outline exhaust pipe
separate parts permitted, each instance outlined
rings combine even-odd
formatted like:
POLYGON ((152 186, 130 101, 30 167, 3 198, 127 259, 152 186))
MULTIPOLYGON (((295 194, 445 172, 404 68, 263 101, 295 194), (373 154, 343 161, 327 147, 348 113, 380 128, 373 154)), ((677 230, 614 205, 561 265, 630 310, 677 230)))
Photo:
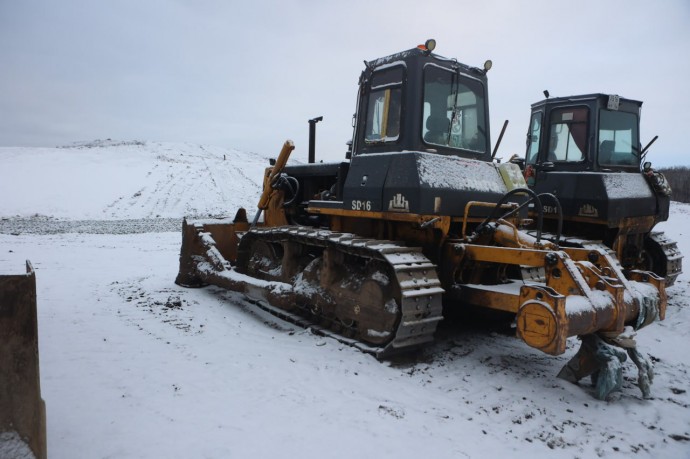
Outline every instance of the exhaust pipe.
POLYGON ((315 126, 318 122, 323 120, 323 115, 315 118, 308 120, 309 124, 309 142, 308 163, 315 163, 315 126))

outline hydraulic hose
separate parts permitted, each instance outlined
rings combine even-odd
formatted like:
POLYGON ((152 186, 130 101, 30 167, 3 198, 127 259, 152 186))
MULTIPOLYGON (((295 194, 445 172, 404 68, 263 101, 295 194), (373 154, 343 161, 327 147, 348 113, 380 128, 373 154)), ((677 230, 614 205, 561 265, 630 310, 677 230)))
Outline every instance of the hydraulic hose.
POLYGON ((559 200, 554 194, 550 193, 541 193, 537 196, 542 197, 550 197, 554 202, 556 206, 557 212, 557 219, 558 217, 557 226, 556 238, 555 242, 558 246, 560 243, 560 239, 562 234, 563 220, 563 213, 561 205, 559 200))
POLYGON ((296 178, 288 175, 282 172, 273 185, 273 189, 279 189, 283 191, 291 197, 288 200, 284 202, 283 206, 286 207, 292 205, 296 199, 298 195, 300 187, 299 182, 296 178))
MULTIPOLYGON (((557 227, 555 243, 556 245, 560 245, 560 239, 562 235, 563 219, 563 214, 562 207, 559 200, 554 194, 550 193, 541 193, 537 195, 540 200, 542 197, 546 197, 551 198, 555 205, 557 212, 557 227)), ((535 201, 533 197, 522 204, 517 208, 512 210, 500 217, 502 219, 507 218, 516 213, 521 209, 535 201)))
POLYGON ((510 196, 520 193, 524 193, 530 195, 532 198, 516 209, 511 210, 499 218, 505 218, 516 212, 521 208, 533 201, 535 202, 538 214, 537 227, 537 243, 540 243, 543 221, 543 210, 541 202, 538 195, 533 191, 527 188, 516 188, 503 195, 488 217, 481 223, 476 228, 475 232, 480 232, 490 221, 498 219, 496 215, 500 210, 500 208, 507 200, 510 196))

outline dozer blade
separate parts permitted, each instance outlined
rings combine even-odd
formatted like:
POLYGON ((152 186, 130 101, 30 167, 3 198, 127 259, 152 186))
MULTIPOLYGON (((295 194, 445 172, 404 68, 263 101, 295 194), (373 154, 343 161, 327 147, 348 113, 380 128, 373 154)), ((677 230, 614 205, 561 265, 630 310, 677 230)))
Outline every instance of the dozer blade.
POLYGON ((237 259, 237 248, 239 241, 239 233, 250 229, 245 209, 239 208, 233 221, 227 218, 221 219, 183 220, 182 233, 182 240, 179 272, 174 283, 186 287, 202 287, 210 283, 205 278, 205 270, 199 268, 200 263, 208 262, 218 270, 223 270, 237 259))

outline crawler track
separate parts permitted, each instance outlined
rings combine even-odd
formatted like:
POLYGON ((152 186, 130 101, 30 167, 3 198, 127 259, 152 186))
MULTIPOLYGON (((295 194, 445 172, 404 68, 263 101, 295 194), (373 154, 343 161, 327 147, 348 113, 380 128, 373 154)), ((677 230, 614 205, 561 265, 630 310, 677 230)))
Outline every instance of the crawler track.
POLYGON ((655 272, 658 264, 660 270, 665 270, 666 286, 668 287, 674 284, 677 278, 682 271, 682 256, 676 242, 669 238, 662 232, 652 232, 647 240, 651 241, 649 250, 656 249, 656 253, 651 254, 655 264, 655 272))
POLYGON ((305 227, 288 226, 273 228, 255 228, 243 234, 240 242, 236 270, 259 280, 289 284, 292 288, 292 294, 278 304, 269 305, 261 291, 245 293, 261 307, 272 314, 303 326, 311 326, 327 335, 336 337, 347 344, 360 343, 355 346, 382 358, 419 347, 432 341, 437 324, 442 318, 442 290, 434 265, 421 253, 421 249, 408 247, 396 242, 362 238, 355 235, 305 227))

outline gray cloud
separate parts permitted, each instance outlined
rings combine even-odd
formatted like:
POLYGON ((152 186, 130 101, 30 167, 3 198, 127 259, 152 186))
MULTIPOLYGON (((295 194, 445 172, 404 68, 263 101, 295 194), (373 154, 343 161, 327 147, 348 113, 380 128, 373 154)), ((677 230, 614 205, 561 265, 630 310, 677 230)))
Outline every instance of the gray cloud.
POLYGON ((608 92, 643 101, 642 142, 660 135, 649 156, 658 165, 690 164, 685 155, 686 108, 690 105, 690 94, 684 83, 690 70, 687 53, 690 43, 690 3, 674 0, 654 4, 637 0, 561 2, 547 1, 391 1, 375 2, 257 1, 107 1, 65 0, 61 2, 31 0, 19 2, 0 1, 0 146, 49 146, 96 138, 141 139, 206 143, 265 153, 277 152, 286 138, 295 139, 298 157, 306 158, 308 118, 324 115, 317 134, 318 156, 330 160, 342 159, 350 132, 361 62, 409 48, 432 36, 438 40, 437 53, 477 66, 489 58, 495 62, 490 76, 490 99, 494 142, 505 118, 511 121, 498 156, 523 153, 530 104, 541 99, 543 88, 558 96, 597 92, 608 92))

